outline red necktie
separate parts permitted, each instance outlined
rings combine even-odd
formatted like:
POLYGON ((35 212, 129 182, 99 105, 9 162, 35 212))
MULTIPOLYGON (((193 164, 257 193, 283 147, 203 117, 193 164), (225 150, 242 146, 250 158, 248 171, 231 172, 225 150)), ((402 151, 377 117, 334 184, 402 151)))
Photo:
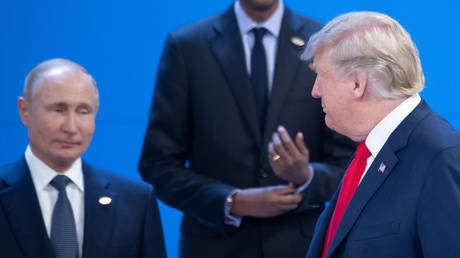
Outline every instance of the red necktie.
POLYGON ((365 170, 368 158, 372 155, 363 141, 358 147, 355 156, 352 161, 347 170, 344 177, 342 187, 341 187, 338 199, 333 215, 329 224, 324 243, 321 257, 325 258, 327 254, 333 239, 342 217, 356 189, 365 170))

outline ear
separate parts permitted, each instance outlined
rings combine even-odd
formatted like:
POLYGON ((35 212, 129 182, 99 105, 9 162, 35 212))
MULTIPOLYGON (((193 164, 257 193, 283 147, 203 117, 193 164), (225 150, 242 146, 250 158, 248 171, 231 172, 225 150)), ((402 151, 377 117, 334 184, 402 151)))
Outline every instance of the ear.
POLYGON ((22 122, 26 127, 28 125, 29 117, 29 107, 28 103, 23 97, 19 97, 17 102, 19 114, 22 122))
POLYGON ((360 98, 364 96, 368 86, 368 80, 367 76, 364 72, 360 71, 355 71, 352 78, 353 78, 354 83, 353 92, 354 96, 360 98))

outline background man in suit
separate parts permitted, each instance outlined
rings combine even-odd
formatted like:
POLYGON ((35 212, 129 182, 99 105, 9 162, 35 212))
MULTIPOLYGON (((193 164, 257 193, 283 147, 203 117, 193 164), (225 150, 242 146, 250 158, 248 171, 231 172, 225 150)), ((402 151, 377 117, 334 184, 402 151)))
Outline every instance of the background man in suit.
POLYGON ((153 184, 160 199, 185 213, 181 224, 180 257, 212 257, 305 257, 316 220, 334 191, 343 173, 342 168, 355 148, 345 138, 329 131, 324 124, 320 102, 309 95, 315 76, 299 58, 306 39, 321 27, 320 23, 292 12, 279 0, 238 0, 224 13, 191 24, 171 33, 168 37, 159 67, 151 113, 139 167, 142 177, 153 184), (299 141, 304 141, 308 149, 296 162, 306 164, 303 174, 288 183, 281 172, 277 177, 268 164, 267 143, 279 124, 280 129, 299 134, 299 141), (301 193, 296 192, 301 185, 301 193))
MULTIPOLYGON (((458 238, 460 226, 460 134, 446 121, 432 110, 418 94, 424 87, 424 78, 417 50, 409 35, 398 22, 385 15, 371 12, 354 12, 337 17, 311 38, 304 53, 305 60, 315 57, 310 67, 318 73, 312 92, 313 97, 321 98, 327 126, 357 142, 362 142, 348 168, 342 182, 328 207, 320 217, 308 254, 311 258, 328 257, 374 257, 460 257, 458 238)), ((292 155, 284 146, 274 141, 271 155, 279 155, 275 169, 287 167, 284 159, 292 155)))
POLYGON ((55 258, 150 257, 166 257, 164 243, 158 208, 152 187, 142 182, 106 172, 92 167, 81 160, 81 156, 89 146, 95 127, 95 118, 99 103, 98 91, 93 77, 80 65, 64 59, 53 59, 40 64, 31 71, 27 77, 23 95, 17 102, 22 122, 27 126, 30 143, 23 158, 16 162, 0 168, 0 238, 2 257, 55 258))

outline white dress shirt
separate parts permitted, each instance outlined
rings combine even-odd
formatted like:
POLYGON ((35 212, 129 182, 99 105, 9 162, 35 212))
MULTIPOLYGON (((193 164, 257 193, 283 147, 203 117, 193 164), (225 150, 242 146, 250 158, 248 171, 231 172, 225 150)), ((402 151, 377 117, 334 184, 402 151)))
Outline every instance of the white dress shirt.
POLYGON ((370 132, 365 141, 366 145, 371 153, 371 156, 367 160, 366 168, 361 178, 362 181, 369 168, 385 143, 393 132, 399 125, 416 107, 420 103, 421 99, 420 94, 415 94, 407 99, 399 105, 380 121, 370 132))
POLYGON ((250 18, 243 10, 239 1, 236 1, 234 5, 234 9, 243 44, 248 74, 251 74, 251 52, 255 42, 254 34, 250 31, 254 28, 264 27, 268 32, 264 36, 262 41, 265 49, 267 65, 268 83, 268 96, 270 95, 273 81, 278 38, 280 32, 282 20, 284 12, 284 4, 282 0, 280 0, 278 7, 268 20, 262 23, 257 23, 250 18))
POLYGON ((53 178, 58 175, 66 175, 71 180, 65 189, 74 214, 80 258, 82 257, 82 252, 84 220, 84 189, 81 157, 77 159, 68 170, 63 173, 59 173, 55 171, 35 156, 31 150, 30 146, 28 146, 25 153, 25 158, 29 168, 34 186, 36 191, 44 222, 48 235, 50 238, 52 214, 54 207, 58 197, 58 190, 49 184, 53 178))

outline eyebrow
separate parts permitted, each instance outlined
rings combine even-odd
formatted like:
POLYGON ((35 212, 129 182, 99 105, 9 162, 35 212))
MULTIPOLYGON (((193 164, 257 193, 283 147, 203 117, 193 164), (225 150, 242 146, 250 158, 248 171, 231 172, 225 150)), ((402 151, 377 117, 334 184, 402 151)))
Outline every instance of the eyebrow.
POLYGON ((46 104, 45 107, 49 108, 60 107, 64 107, 68 106, 67 103, 63 102, 54 102, 52 103, 46 104))

